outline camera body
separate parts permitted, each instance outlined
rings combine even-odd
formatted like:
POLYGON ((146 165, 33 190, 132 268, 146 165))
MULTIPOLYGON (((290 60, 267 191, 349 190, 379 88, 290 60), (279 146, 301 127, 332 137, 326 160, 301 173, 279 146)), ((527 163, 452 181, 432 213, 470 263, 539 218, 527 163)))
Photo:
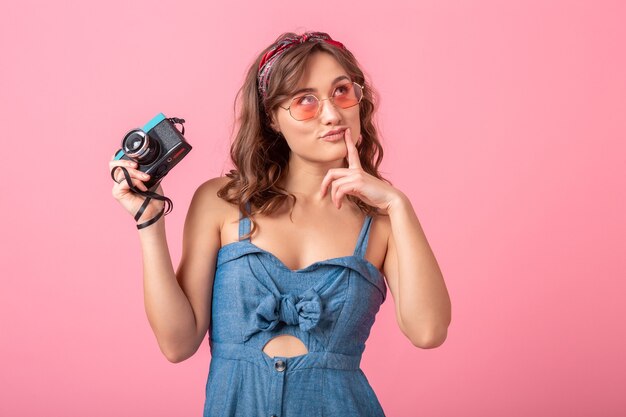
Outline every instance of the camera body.
POLYGON ((182 124, 185 120, 173 118, 169 120, 160 112, 141 128, 131 129, 122 140, 121 148, 117 152, 114 159, 118 160, 123 159, 135 161, 138 165, 137 169, 150 175, 150 179, 143 182, 149 190, 156 187, 166 174, 186 156, 192 148, 172 122, 171 120, 182 124))

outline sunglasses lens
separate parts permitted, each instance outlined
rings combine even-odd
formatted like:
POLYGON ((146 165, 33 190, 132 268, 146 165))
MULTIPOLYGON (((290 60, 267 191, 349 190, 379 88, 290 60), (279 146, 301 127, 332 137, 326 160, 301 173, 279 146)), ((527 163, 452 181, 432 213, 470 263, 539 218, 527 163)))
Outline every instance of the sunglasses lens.
POLYGON ((318 100, 315 96, 311 95, 307 95, 294 98, 291 104, 290 109, 291 115, 297 120, 304 120, 312 118, 316 115, 319 105, 318 100))
MULTIPOLYGON (((317 115, 319 108, 319 102, 316 96, 309 94, 308 95, 298 96, 293 99, 289 108, 290 113, 293 118, 300 121, 307 120, 313 118, 317 115)), ((363 95, 362 88, 357 83, 347 83, 337 87, 332 98, 334 105, 344 109, 352 107, 360 103, 363 95)))
POLYGON ((359 103, 362 97, 362 89, 358 84, 354 83, 348 83, 341 86, 337 87, 333 100, 336 105, 342 108, 349 108, 359 103))

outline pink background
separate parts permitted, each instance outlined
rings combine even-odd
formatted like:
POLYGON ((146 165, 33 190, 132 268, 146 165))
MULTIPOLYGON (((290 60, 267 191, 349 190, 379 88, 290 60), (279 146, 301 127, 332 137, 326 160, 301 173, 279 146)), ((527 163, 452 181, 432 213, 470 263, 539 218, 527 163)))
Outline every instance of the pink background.
POLYGON ((195 356, 180 364, 169 363, 161 353, 144 314, 140 247, 133 221, 111 197, 107 163, 127 129, 142 125, 159 112, 187 119, 187 138, 195 149, 167 178, 163 187, 176 205, 167 219, 168 238, 175 266, 180 258, 182 224, 195 187, 227 170, 233 99, 249 63, 283 31, 326 30, 352 50, 382 97, 379 118, 386 152, 382 173, 410 197, 444 274, 453 301, 453 319, 445 345, 433 350, 415 349, 396 327, 391 296, 382 307, 361 363, 388 416, 626 416, 625 221, 626 8, 622 1, 430 1, 398 3, 279 2, 219 3, 201 1, 155 2, 104 1, 7 2, 0 16, 0 87, 3 157, 1 194, 0 407, 1 416, 201 416, 210 354, 206 339, 195 356))

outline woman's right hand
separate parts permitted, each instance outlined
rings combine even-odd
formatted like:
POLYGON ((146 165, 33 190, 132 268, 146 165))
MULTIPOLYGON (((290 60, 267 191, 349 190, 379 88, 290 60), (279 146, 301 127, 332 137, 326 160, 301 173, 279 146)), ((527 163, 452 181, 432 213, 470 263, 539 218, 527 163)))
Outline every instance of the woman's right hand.
MULTIPOLYGON (((117 168, 114 173, 115 181, 112 190, 113 197, 134 217, 144 202, 146 197, 136 194, 130 189, 123 172, 121 168, 117 168)), ((147 191, 147 188, 143 182, 148 180, 150 176, 137 169, 137 163, 126 159, 115 160, 115 155, 109 163, 109 177, 111 171, 117 166, 124 167, 128 172, 134 187, 143 191, 147 191)), ((151 199, 148 205, 136 223, 139 224, 151 219, 160 213, 163 208, 164 202, 155 199, 151 199)), ((160 183, 156 190, 152 191, 163 196, 163 190, 160 183)))

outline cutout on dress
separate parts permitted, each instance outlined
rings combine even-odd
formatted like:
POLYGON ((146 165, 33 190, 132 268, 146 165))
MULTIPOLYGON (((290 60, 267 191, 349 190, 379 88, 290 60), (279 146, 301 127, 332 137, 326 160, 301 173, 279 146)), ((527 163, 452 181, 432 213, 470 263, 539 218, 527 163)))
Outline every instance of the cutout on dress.
POLYGON ((292 357, 307 354, 308 350, 302 340, 297 337, 290 335, 278 335, 267 342, 263 348, 262 351, 272 358, 277 356, 284 357, 292 357))

